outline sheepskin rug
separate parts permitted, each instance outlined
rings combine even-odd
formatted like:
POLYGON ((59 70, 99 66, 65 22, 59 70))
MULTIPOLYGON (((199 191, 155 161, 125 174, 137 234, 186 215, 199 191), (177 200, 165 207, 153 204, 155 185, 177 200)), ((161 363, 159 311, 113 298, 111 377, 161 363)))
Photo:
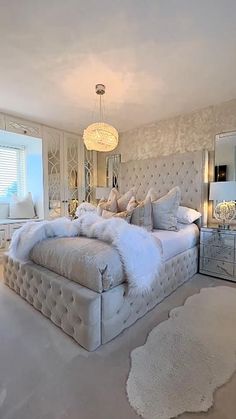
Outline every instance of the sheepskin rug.
POLYGON ((236 289, 225 286, 201 289, 200 293, 188 298, 183 306, 174 309, 170 312, 169 319, 161 323, 151 331, 145 344, 131 352, 131 368, 127 383, 127 393, 130 404, 144 419, 168 419, 173 418, 185 412, 206 412, 213 404, 213 397, 214 391, 228 381, 236 369, 236 289))

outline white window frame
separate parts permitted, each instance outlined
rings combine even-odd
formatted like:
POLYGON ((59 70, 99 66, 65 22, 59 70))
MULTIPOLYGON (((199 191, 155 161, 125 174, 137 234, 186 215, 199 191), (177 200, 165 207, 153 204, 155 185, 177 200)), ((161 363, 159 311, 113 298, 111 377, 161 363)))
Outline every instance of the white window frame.
MULTIPOLYGON (((18 161, 17 168, 18 173, 17 174, 17 179, 18 187, 17 196, 21 197, 25 195, 26 185, 26 161, 25 148, 24 146, 20 146, 1 144, 1 141, 0 144, 0 150, 3 149, 12 149, 18 152, 18 156, 17 157, 18 161)), ((13 194, 8 196, 7 195, 3 196, 0 195, 0 202, 4 202, 9 203, 13 194)), ((1 166, 1 162, 0 160, 0 164, 1 166)))

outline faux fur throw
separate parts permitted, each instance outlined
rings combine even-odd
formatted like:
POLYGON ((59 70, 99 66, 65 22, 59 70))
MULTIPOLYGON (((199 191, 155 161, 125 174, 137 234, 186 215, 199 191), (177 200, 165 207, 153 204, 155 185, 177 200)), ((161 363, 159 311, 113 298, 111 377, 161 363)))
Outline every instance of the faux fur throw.
POLYGON ((151 285, 159 272, 161 264, 161 246, 159 241, 147 231, 142 228, 133 225, 129 225, 126 221, 118 218, 104 219, 92 211, 86 213, 77 219, 72 221, 66 218, 59 218, 53 221, 33 222, 29 222, 15 232, 13 236, 9 251, 9 256, 24 262, 28 261, 30 252, 36 243, 48 238, 57 237, 62 237, 85 236, 91 238, 95 238, 111 244, 116 248, 122 261, 129 285, 130 291, 146 292, 150 291, 151 285))

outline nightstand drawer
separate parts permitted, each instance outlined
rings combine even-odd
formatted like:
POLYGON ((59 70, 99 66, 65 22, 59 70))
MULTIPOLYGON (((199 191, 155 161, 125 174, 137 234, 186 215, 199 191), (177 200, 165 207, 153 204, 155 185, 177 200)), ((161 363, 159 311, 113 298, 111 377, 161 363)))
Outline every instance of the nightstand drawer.
POLYGON ((234 278, 234 265, 233 263, 216 260, 208 258, 202 258, 201 256, 200 261, 200 270, 207 271, 210 273, 218 274, 234 278))
POLYGON ((213 259, 220 260, 233 263, 235 259, 234 255, 235 251, 233 247, 226 247, 212 246, 200 244, 201 250, 201 257, 213 259))
POLYGON ((232 234, 228 234, 221 231, 217 231, 211 232, 213 231, 201 231, 200 240, 201 244, 207 245, 211 246, 228 247, 234 248, 234 235, 232 234))

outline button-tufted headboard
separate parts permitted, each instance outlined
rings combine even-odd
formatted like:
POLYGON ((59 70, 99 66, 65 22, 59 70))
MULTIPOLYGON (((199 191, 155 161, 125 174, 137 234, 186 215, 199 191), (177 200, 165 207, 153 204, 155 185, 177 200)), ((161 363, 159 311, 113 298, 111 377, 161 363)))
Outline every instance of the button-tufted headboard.
POLYGON ((143 199, 151 186, 155 189, 161 197, 168 192, 173 186, 179 186, 181 190, 181 204, 195 209, 201 212, 203 216, 202 221, 205 225, 207 214, 207 196, 208 174, 208 155, 206 151, 193 152, 171 155, 158 158, 149 159, 125 162, 120 164, 119 181, 119 189, 122 194, 133 187, 137 187, 137 199, 143 199))

